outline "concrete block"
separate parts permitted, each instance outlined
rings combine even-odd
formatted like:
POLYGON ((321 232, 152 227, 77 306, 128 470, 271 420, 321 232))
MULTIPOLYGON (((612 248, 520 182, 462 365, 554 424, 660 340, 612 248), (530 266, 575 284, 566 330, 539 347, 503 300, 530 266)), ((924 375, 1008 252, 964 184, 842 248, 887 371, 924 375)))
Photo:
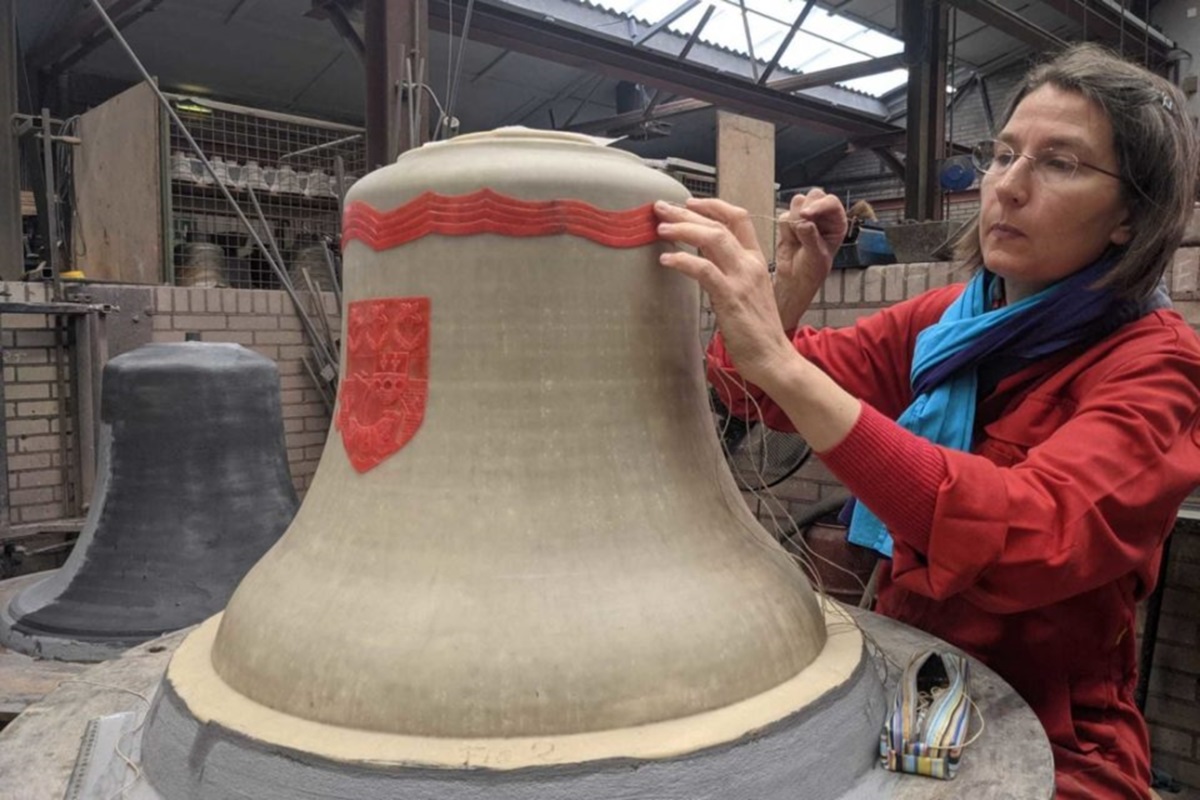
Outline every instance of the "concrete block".
POLYGON ((1153 750, 1187 758, 1191 758, 1195 750, 1195 737, 1186 732, 1160 726, 1153 726, 1150 732, 1151 744, 1153 750))
MULTIPOLYGON (((1168 587, 1200 592, 1200 564, 1172 560, 1168 568, 1167 581, 1168 587)), ((1196 602, 1191 608, 1200 608, 1200 594, 1194 598, 1196 602)))
POLYGON ((1175 300, 1174 303, 1175 310, 1181 314, 1186 322, 1194 328, 1200 329, 1200 300, 1175 300))
POLYGON ((163 330, 161 331, 155 330, 152 341, 159 343, 173 343, 182 342, 186 340, 185 332, 181 330, 163 330))
POLYGON ((1182 244, 1185 246, 1191 246, 1200 245, 1200 202, 1194 206, 1192 214, 1186 226, 1182 244))
POLYGON ((905 277, 905 298, 912 298, 924 293, 929 287, 928 277, 929 265, 925 264, 910 264, 906 266, 905 277))
POLYGON ((15 455, 8 457, 8 468, 11 475, 28 470, 50 469, 53 465, 55 460, 49 452, 15 455))
POLYGON ((24 418, 47 417, 51 417, 56 416, 59 412, 59 407, 56 401, 47 399, 48 400, 24 401, 16 403, 16 416, 24 418))
POLYGON ((44 315, 38 314, 4 314, 0 316, 0 321, 6 330, 46 330, 50 328, 51 324, 44 315))
POLYGON ((843 292, 842 299, 845 304, 854 304, 861 303, 863 299, 863 288, 865 271, 860 269, 855 269, 851 270, 843 270, 843 292))
POLYGON ((1200 676, 1163 669, 1156 665, 1151 671, 1148 689, 1150 695, 1157 695, 1165 698, 1193 702, 1200 702, 1200 676))
POLYGON ((15 348, 52 348, 56 346, 57 339, 56 332, 50 329, 29 329, 25 330, 16 330, 15 335, 15 348))
POLYGON ((1167 669, 1190 674, 1200 674, 1200 650, 1194 647, 1181 646, 1165 642, 1159 642, 1155 650, 1155 664, 1167 669))
POLYGON ((11 506, 28 506, 52 502, 55 498, 55 492, 51 487, 47 486, 37 488, 13 490, 10 494, 9 499, 11 506))
POLYGON ((17 420, 8 420, 6 426, 6 432, 7 436, 12 437, 43 435, 51 432, 51 428, 50 421, 46 419, 19 419, 17 420))
POLYGON ((846 270, 835 270, 825 279, 822 290, 823 301, 828 304, 839 304, 843 302, 843 277, 846 270))
POLYGON ((1184 730, 1191 730, 1195 725, 1195 720, 1200 718, 1200 704, 1175 701, 1169 701, 1163 698, 1151 696, 1147 699, 1146 708, 1146 719, 1153 724, 1163 725, 1184 730))
POLYGON ((1182 248, 1176 251, 1171 269, 1171 279, 1170 286, 1172 297, 1181 300, 1195 300, 1200 299, 1200 248, 1182 248))
POLYGON ((172 319, 175 330, 190 331, 222 331, 228 329, 228 320, 224 315, 214 314, 198 315, 194 314, 177 315, 172 319))
MULTIPOLYGON (((1200 647, 1200 618, 1197 614, 1196 608, 1200 603, 1200 596, 1192 595, 1193 602, 1191 607, 1183 608, 1168 608, 1164 605, 1159 618, 1159 625, 1157 633, 1157 639, 1161 644, 1166 642, 1183 646, 1200 647)), ((1177 593, 1181 596, 1186 593, 1177 593)))
POLYGON ((53 396, 52 384, 9 384, 4 387, 5 399, 10 401, 31 400, 47 399, 53 396))
POLYGON ((223 330, 225 331, 213 332, 211 341, 219 341, 228 343, 239 344, 248 347, 253 345, 255 336, 254 332, 248 331, 237 331, 223 330))
POLYGON ((61 482, 62 476, 59 470, 51 469, 17 472, 15 474, 18 478, 18 483, 21 489, 29 489, 59 485, 61 482))
POLYGON ((279 318, 267 315, 243 316, 228 316, 228 330, 253 331, 276 330, 279 325, 279 318))
POLYGON ((156 287, 154 291, 154 306, 156 313, 163 314, 169 313, 173 311, 173 289, 170 287, 156 287))
MULTIPOLYGON (((286 330, 303 331, 303 324, 298 316, 286 314, 271 319, 276 320, 278 328, 282 330, 286 330)), ((318 319, 314 317, 314 324, 320 329, 321 325, 318 319)), ((331 327, 334 331, 336 335, 338 329, 333 326, 333 322, 331 319, 331 327)))
POLYGON ((54 435, 44 435, 49 431, 41 431, 42 435, 32 434, 28 435, 16 434, 12 433, 13 422, 7 425, 9 437, 15 436, 20 438, 10 439, 10 443, 15 442, 16 448, 12 448, 11 452, 28 453, 57 452, 59 448, 59 438, 54 435))
POLYGON ((884 279, 883 300, 888 303, 893 303, 905 299, 905 266, 901 264, 884 266, 884 279))
POLYGON ((39 522, 49 520, 58 519, 62 517, 64 513, 61 503, 56 502, 51 504, 31 506, 23 506, 14 510, 18 512, 20 522, 24 523, 39 522))
POLYGON ((198 287, 192 287, 187 289, 189 307, 189 311, 193 314, 207 312, 207 305, 205 299, 205 295, 206 289, 198 287))
POLYGON ((868 303, 882 303, 884 299, 883 281, 884 283, 884 267, 877 266, 867 268, 864 274, 863 297, 863 302, 868 303))
POLYGON ((274 331, 255 331, 254 336, 255 344, 282 345, 302 345, 304 342, 304 336, 300 331, 286 330, 278 330, 274 331))
POLYGON ((931 289, 947 286, 950 282, 951 264, 947 262, 936 262, 928 265, 928 288, 931 289))

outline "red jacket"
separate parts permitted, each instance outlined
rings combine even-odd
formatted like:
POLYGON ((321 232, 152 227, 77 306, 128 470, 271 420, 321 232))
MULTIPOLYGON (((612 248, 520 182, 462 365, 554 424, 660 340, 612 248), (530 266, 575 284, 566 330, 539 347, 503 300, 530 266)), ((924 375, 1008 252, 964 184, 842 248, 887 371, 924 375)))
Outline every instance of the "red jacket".
MULTIPOLYGON (((937 321, 963 286, 935 290, 865 318, 849 329, 799 329, 792 338, 798 351, 868 405, 846 440, 821 456, 830 469, 887 524, 895 543, 891 572, 880 581, 877 610, 963 648, 1003 676, 1031 706, 1046 729, 1054 751, 1059 798, 1147 798, 1150 778, 1147 728, 1133 701, 1136 678, 1135 604, 1153 590, 1165 540, 1179 505, 1200 480, 1200 340, 1175 311, 1155 311, 1089 347, 1077 347, 1006 378, 978 405, 975 443, 970 454, 933 445, 891 422, 911 403, 910 368, 916 333, 937 321)), ((752 385, 743 393, 719 336, 709 348, 709 379, 731 410, 785 430, 793 429, 781 410, 752 385)))

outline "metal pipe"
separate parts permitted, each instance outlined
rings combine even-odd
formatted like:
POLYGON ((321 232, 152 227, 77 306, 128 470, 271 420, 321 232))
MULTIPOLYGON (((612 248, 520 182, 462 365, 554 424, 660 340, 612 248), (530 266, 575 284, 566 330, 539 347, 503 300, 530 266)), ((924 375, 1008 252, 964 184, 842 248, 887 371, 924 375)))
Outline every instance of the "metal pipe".
POLYGON ((62 293, 60 273, 61 265, 61 256, 58 243, 59 232, 58 211, 58 200, 55 186, 53 148, 53 138, 51 130, 51 120, 48 108, 43 107, 41 114, 42 129, 41 133, 43 157, 43 174, 47 208, 47 224, 48 232, 46 244, 48 251, 51 276, 53 283, 53 300, 62 300, 62 293))

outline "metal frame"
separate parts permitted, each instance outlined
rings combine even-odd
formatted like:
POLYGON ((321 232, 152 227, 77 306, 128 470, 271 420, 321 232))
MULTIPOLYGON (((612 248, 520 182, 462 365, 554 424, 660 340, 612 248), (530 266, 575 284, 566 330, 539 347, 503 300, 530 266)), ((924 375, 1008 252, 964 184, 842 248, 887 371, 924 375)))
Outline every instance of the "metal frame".
MULTIPOLYGON (((643 48, 633 48, 625 41, 514 8, 504 7, 481 0, 475 4, 472 32, 478 41, 593 72, 600 72, 617 78, 650 84, 734 111, 777 123, 790 124, 802 120, 822 130, 853 134, 887 133, 899 129, 875 117, 812 98, 787 94, 744 78, 728 75, 694 63, 680 61, 670 55, 643 48)), ((457 35, 461 27, 458 19, 451 23, 450 3, 445 0, 429 0, 430 27, 457 35)))
MULTIPOLYGON (((67 509, 68 502, 89 496, 95 473, 95 463, 84 465, 86 451, 95 459, 95 433, 97 429, 99 381, 94 369, 86 375, 93 382, 85 392, 81 383, 77 383, 79 402, 76 410, 80 412, 76 432, 78 443, 77 486, 80 492, 72 498, 66 472, 70 468, 65 453, 67 432, 65 414, 62 410, 65 400, 63 363, 60 357, 56 364, 60 409, 60 468, 64 476, 63 489, 64 517, 79 509, 67 509), (87 415, 83 413, 85 406, 89 408, 87 415)), ((85 320, 93 317, 98 319, 114 310, 110 305, 67 302, 20 302, 0 301, 0 314, 42 314, 61 319, 85 320)), ((7 415, 0 413, 0 441, 6 445, 0 448, 0 543, 12 527, 10 512, 7 447, 7 415)), ((87 335, 90 353, 103 354, 103 323, 86 323, 95 330, 87 335)), ((4 405, 5 379, 0 374, 0 408, 4 405)), ((86 374, 77 370, 76 381, 86 374)), ((61 324, 56 321, 55 330, 60 330, 61 324)), ((88 359, 76 359, 77 363, 88 359)))

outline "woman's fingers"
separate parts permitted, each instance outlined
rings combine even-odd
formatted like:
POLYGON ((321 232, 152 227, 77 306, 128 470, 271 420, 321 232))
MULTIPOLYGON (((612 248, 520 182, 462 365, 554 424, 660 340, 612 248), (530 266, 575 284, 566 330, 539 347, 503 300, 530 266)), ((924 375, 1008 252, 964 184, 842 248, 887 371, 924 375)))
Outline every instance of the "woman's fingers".
POLYGON ((714 288, 722 273, 711 261, 704 257, 683 251, 670 251, 660 255, 659 260, 662 265, 680 272, 696 280, 706 292, 714 288))
POLYGON ((839 244, 844 237, 848 225, 845 210, 841 202, 836 196, 827 194, 815 187, 806 194, 793 196, 788 213, 790 226, 800 240, 802 233, 809 233, 800 227, 806 223, 812 225, 817 236, 832 245, 839 244))
POLYGON ((748 255, 754 263, 762 265, 763 259, 755 241, 750 248, 746 246, 725 222, 691 209, 658 202, 655 209, 660 221, 657 231, 660 238, 689 245, 699 250, 723 271, 733 270, 745 263, 748 255))
POLYGON ((757 234, 754 228, 751 215, 744 209, 715 198, 690 198, 687 202, 687 208, 724 225, 734 236, 742 247, 749 250, 759 250, 759 245, 757 234))

